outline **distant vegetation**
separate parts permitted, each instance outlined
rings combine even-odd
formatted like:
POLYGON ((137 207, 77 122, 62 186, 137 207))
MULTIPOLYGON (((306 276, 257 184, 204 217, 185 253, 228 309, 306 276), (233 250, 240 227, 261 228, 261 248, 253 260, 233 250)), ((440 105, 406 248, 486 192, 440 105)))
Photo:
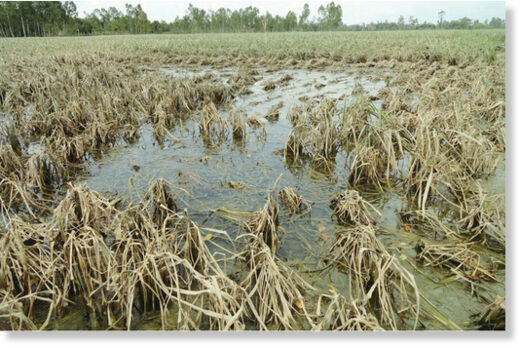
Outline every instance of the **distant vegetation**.
POLYGON ((442 11, 438 13, 439 19, 437 23, 420 22, 414 17, 405 18, 401 15, 395 23, 389 21, 365 24, 355 24, 349 25, 342 22, 343 11, 340 5, 333 2, 319 7, 317 16, 312 16, 307 3, 300 14, 290 11, 285 16, 273 15, 268 12, 261 14, 258 8, 249 6, 243 9, 233 10, 222 8, 215 11, 206 11, 190 4, 183 17, 176 17, 172 23, 161 21, 150 21, 140 5, 134 6, 126 3, 124 12, 112 7, 105 9, 97 9, 83 18, 78 17, 76 5, 72 2, 17 1, 9 2, 0 2, 0 37, 48 36, 63 35, 80 35, 130 33, 136 34, 147 33, 157 33, 248 32, 315 31, 342 31, 416 30, 427 29, 484 29, 505 27, 505 20, 495 17, 482 23, 466 17, 456 20, 448 21, 444 20, 446 13, 442 11))

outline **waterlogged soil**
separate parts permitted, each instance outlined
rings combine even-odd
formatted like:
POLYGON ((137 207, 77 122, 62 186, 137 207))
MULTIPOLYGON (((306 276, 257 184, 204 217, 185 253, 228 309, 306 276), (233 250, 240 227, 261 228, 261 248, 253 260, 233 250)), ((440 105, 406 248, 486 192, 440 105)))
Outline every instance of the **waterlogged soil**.
MULTIPOLYGON (((251 93, 237 96, 232 104, 219 109, 222 117, 226 117, 231 109, 239 110, 248 116, 258 116, 264 126, 256 129, 248 127, 246 141, 236 142, 230 134, 223 141, 204 142, 200 136, 197 116, 175 127, 159 142, 154 138, 152 126, 146 123, 140 130, 140 139, 133 144, 116 147, 101 160, 90 164, 87 175, 77 181, 86 183, 92 189, 119 195, 126 199, 137 199, 137 192, 143 193, 154 179, 163 178, 178 188, 179 207, 186 209, 191 218, 203 226, 224 230, 233 238, 239 234, 241 228, 228 218, 229 211, 254 211, 263 207, 269 194, 290 185, 312 203, 312 213, 292 218, 281 206, 280 231, 281 244, 277 255, 321 289, 334 288, 345 293, 348 286, 345 275, 332 269, 319 272, 323 266, 322 259, 335 237, 335 232, 339 227, 331 217, 329 197, 345 188, 349 172, 345 152, 338 152, 335 164, 330 171, 314 168, 308 164, 293 166, 285 165, 282 150, 291 128, 287 115, 293 106, 328 97, 339 99, 339 107, 352 101, 352 92, 361 85, 368 95, 373 96, 375 106, 380 107, 381 101, 376 99, 377 93, 392 79, 392 72, 379 69, 354 69, 337 71, 277 70, 258 69, 257 81, 249 87, 251 93), (275 105, 280 105, 278 120, 270 122, 262 117, 275 105), (276 88, 264 90, 266 81, 274 81, 276 88), (281 84, 280 79, 288 75, 291 79, 281 84)), ((471 319, 498 295, 504 296, 504 283, 487 282, 473 288, 465 281, 452 279, 450 271, 424 266, 415 262, 417 240, 425 238, 424 233, 413 229, 406 231, 400 213, 412 209, 399 192, 389 187, 382 194, 368 187, 360 191, 381 213, 376 225, 381 229, 379 237, 389 251, 414 274, 422 296, 421 306, 439 314, 437 318, 448 318, 444 322, 422 318, 419 328, 430 329, 469 329, 471 319)), ((224 83, 237 71, 233 69, 215 70, 205 66, 196 70, 176 67, 163 67, 159 70, 176 78, 212 75, 215 80, 224 83)), ((500 164, 495 175, 483 184, 494 194, 504 195, 505 166, 500 164)), ((160 329, 160 320, 152 315, 136 320, 135 329, 160 329)), ((55 324, 57 328, 79 328, 86 323, 76 314, 55 324)), ((208 240, 231 249, 232 244, 215 234, 208 240)), ((483 260, 499 260, 500 256, 482 249, 483 260)), ((235 272, 233 262, 225 265, 227 272, 235 272)), ((500 269, 497 276, 504 282, 505 273, 500 269)))

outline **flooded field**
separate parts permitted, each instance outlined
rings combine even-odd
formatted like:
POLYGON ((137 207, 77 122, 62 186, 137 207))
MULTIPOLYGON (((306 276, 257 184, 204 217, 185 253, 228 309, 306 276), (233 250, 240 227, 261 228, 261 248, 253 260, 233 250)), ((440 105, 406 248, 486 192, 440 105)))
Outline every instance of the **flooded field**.
MULTIPOLYGON (((178 125, 159 142, 154 136, 151 125, 142 126, 139 140, 134 144, 117 147, 101 161, 88 167, 88 175, 79 181, 98 191, 121 195, 129 199, 137 199, 136 190, 142 194, 155 179, 164 178, 175 186, 187 190, 189 194, 178 192, 192 219, 202 226, 228 231, 234 239, 240 234, 240 226, 227 217, 227 211, 257 211, 265 204, 269 192, 286 187, 293 187, 304 197, 310 201, 311 211, 297 218, 282 210, 280 218, 281 233, 278 254, 281 259, 302 271, 312 273, 311 279, 317 286, 325 284, 341 289, 347 286, 341 275, 332 269, 319 270, 323 268, 322 261, 341 226, 331 217, 330 198, 339 191, 346 189, 349 175, 348 155, 346 151, 339 152, 332 167, 321 170, 306 164, 288 164, 284 161, 283 148, 292 127, 289 117, 292 108, 332 98, 337 100, 338 109, 349 106, 355 97, 355 87, 361 87, 373 100, 373 105, 380 108, 382 101, 376 97, 380 89, 386 86, 384 79, 391 80, 394 75, 390 70, 352 68, 342 72, 293 70, 271 71, 259 68, 256 82, 249 89, 248 94, 237 97, 233 102, 219 109, 219 116, 225 119, 233 111, 243 112, 246 117, 258 117, 261 126, 248 129, 245 141, 236 141, 230 132, 214 144, 204 141, 196 118, 178 125), (284 84, 268 91, 264 89, 266 81, 278 81, 285 76, 291 79, 284 84), (265 117, 274 106, 279 116, 270 122, 265 117)), ((449 272, 424 266, 416 262, 416 244, 421 240, 435 241, 436 235, 421 235, 421 226, 411 227, 402 219, 402 215, 411 209, 401 190, 389 188, 379 193, 372 187, 356 187, 381 214, 376 223, 381 230, 379 237, 390 252, 405 263, 416 278, 422 293, 441 314, 449 319, 448 324, 426 323, 439 329, 467 327, 473 315, 478 314, 482 307, 482 296, 492 302, 496 296, 504 296, 504 281, 479 289, 479 297, 468 284, 457 282, 449 272)), ((236 72, 232 69, 216 70, 204 68, 190 70, 172 67, 162 67, 161 72, 177 77, 197 77, 220 80, 223 84, 236 72)), ((505 179, 503 167, 490 180, 493 193, 503 195, 505 179)), ((482 258, 486 262, 504 262, 499 255, 483 251, 482 258)), ((503 270, 498 272, 503 280, 505 274, 503 270)))
MULTIPOLYGON (((258 80, 250 88, 251 93, 237 97, 233 102, 219 109, 219 116, 225 119, 232 112, 242 112, 245 118, 252 117, 259 120, 259 125, 248 126, 244 141, 234 139, 231 131, 213 143, 208 143, 200 132, 197 117, 176 126, 158 142, 154 136, 153 127, 147 123, 140 130, 140 138, 135 144, 118 146, 101 160, 87 167, 88 174, 77 182, 85 183, 94 190, 136 199, 136 190, 142 194, 155 179, 164 178, 175 186, 187 190, 189 195, 178 191, 193 220, 208 226, 234 232, 233 237, 237 237, 239 227, 219 215, 219 210, 246 211, 256 211, 264 206, 269 192, 288 186, 296 188, 301 195, 311 201, 312 212, 298 218, 282 213, 280 225, 284 227, 279 255, 286 260, 300 260, 315 264, 326 249, 326 241, 335 235, 335 226, 330 216, 329 198, 339 190, 344 189, 349 172, 344 151, 338 154, 335 165, 329 170, 317 170, 306 164, 285 164, 283 151, 286 140, 292 128, 288 115, 292 108, 310 102, 318 102, 326 98, 338 98, 338 105, 348 105, 352 98, 352 92, 358 83, 374 96, 385 84, 382 80, 371 81, 379 71, 374 71, 370 74, 355 76, 355 68, 342 74, 323 71, 292 70, 267 73, 263 69, 258 71, 258 80), (283 76, 290 76, 292 80, 272 91, 264 91, 263 84, 269 80, 278 80, 283 76), (268 120, 264 117, 274 105, 278 114, 276 120, 268 120), (328 88, 314 88, 320 81, 326 83, 328 88), (322 245, 323 250, 317 250, 315 245, 322 245), (327 226, 326 230, 319 232, 321 226, 327 226)), ((389 208, 384 220, 388 228, 399 229, 396 215, 401 209, 395 206, 389 208)), ((205 69, 199 73, 162 68, 164 72, 178 77, 204 75, 205 69)), ((378 197, 381 204, 393 197, 378 197)), ((223 83, 230 76, 223 73, 223 83)))
POLYGON ((294 63, 207 64, 206 60, 168 63, 160 57, 154 63, 144 58, 126 64, 124 55, 113 58, 120 67, 96 66, 97 58, 88 55, 78 58, 64 57, 60 75, 53 84, 32 65, 19 92, 0 88, 2 137, 0 154, 1 242, 6 251, 0 259, 0 325, 4 328, 82 329, 327 330, 433 330, 502 329, 505 312, 505 140, 504 89, 500 65, 480 63, 454 65, 436 62, 387 60, 341 64, 316 60, 316 66, 294 63))

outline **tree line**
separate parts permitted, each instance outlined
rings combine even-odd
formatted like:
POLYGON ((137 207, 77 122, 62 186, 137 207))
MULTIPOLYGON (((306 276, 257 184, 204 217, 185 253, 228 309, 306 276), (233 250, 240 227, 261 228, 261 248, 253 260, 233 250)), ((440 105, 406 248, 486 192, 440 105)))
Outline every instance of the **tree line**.
POLYGON ((273 15, 268 12, 261 14, 258 8, 250 6, 245 8, 233 10, 222 8, 215 11, 207 11, 189 4, 184 16, 175 18, 174 22, 158 21, 150 21, 140 5, 133 6, 129 4, 125 4, 125 10, 121 11, 114 7, 97 9, 81 18, 78 15, 76 5, 70 1, 61 2, 31 1, 0 1, 0 37, 16 37, 39 36, 107 34, 128 33, 136 34, 147 33, 161 33, 254 32, 309 31, 336 31, 340 30, 353 31, 444 29, 470 29, 503 28, 506 20, 495 17, 488 21, 482 22, 465 17, 458 20, 446 21, 444 10, 438 13, 439 19, 437 23, 420 22, 415 18, 410 16, 407 20, 401 15, 396 22, 388 21, 364 24, 345 25, 342 21, 343 11, 340 5, 333 2, 320 6, 317 15, 312 17, 309 5, 305 4, 300 15, 290 10, 285 16, 273 15))

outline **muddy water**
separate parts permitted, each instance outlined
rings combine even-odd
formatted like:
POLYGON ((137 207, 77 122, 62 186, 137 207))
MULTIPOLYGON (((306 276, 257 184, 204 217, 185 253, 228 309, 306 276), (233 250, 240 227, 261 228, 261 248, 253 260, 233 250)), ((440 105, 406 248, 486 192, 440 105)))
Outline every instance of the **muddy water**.
MULTIPOLYGON (((324 71, 291 70, 271 72, 259 70, 260 80, 249 88, 253 93, 237 97, 231 107, 235 110, 241 110, 248 116, 263 117, 273 105, 283 102, 278 122, 263 121, 266 132, 249 128, 245 143, 236 145, 230 137, 222 144, 210 146, 204 143, 199 135, 197 118, 171 130, 172 138, 167 135, 160 145, 154 139, 151 125, 143 125, 139 142, 116 149, 101 162, 89 168, 90 175, 86 183, 94 190, 131 194, 135 187, 142 191, 147 188, 151 181, 161 177, 189 191, 196 199, 184 195, 188 209, 194 219, 200 222, 212 212, 220 208, 251 211, 259 209, 265 204, 268 192, 279 175, 278 189, 292 185, 305 197, 313 202, 311 217, 287 221, 288 231, 283 237, 284 242, 280 250, 280 257, 306 259, 317 251, 313 248, 320 238, 327 238, 315 233, 320 225, 330 225, 327 232, 332 233, 334 227, 331 222, 328 200, 331 195, 344 188, 349 172, 345 165, 345 153, 338 154, 335 168, 332 173, 318 172, 308 167, 287 167, 280 152, 291 129, 291 125, 286 116, 292 107, 304 103, 298 99, 304 97, 319 100, 326 97, 343 99, 340 104, 346 104, 352 99, 351 94, 358 82, 371 95, 375 96, 379 90, 386 85, 383 80, 371 81, 375 76, 387 73, 375 69, 371 75, 356 76, 354 70, 340 74, 324 71), (276 81, 286 74, 292 77, 286 86, 280 86, 270 91, 264 91, 263 86, 266 80, 276 81), (230 189, 229 182, 242 184, 240 189, 230 189), (320 83, 326 87, 315 88, 320 83)), ((163 68, 162 71, 176 77, 192 77, 196 74, 203 75, 210 72, 226 81, 234 72, 232 69, 219 71, 205 68, 198 72, 163 68)), ((218 218, 211 216, 209 223, 219 223, 218 218)), ((222 115, 228 111, 224 107, 222 115)))
MULTIPOLYGON (((136 190, 142 193, 154 179, 163 177, 175 186, 189 191, 190 196, 179 191, 180 206, 187 209, 192 219, 205 226, 227 230, 233 238, 239 233, 239 227, 219 214, 219 209, 246 211, 259 210, 265 203, 269 192, 277 180, 276 190, 289 186, 296 188, 304 197, 312 202, 312 214, 298 218, 290 218, 282 208, 279 257, 301 271, 320 269, 321 260, 339 228, 331 218, 328 200, 336 192, 345 189, 349 171, 345 161, 347 153, 339 152, 336 157, 336 163, 330 172, 318 171, 309 166, 286 166, 280 152, 292 127, 286 116, 292 107, 303 103, 303 98, 319 100, 328 97, 339 99, 339 107, 352 101, 352 91, 360 84, 369 95, 376 96, 380 89, 386 86, 384 79, 392 75, 391 71, 373 70, 316 71, 296 70, 271 71, 258 69, 259 80, 248 89, 253 93, 237 97, 232 105, 219 109, 224 117, 230 108, 241 111, 249 116, 264 116, 272 106, 283 102, 278 121, 270 122, 263 120, 265 132, 248 127, 247 140, 237 145, 230 136, 221 143, 209 145, 201 140, 195 114, 193 119, 175 127, 160 143, 154 139, 152 125, 146 124, 141 128, 139 142, 118 147, 100 161, 89 165, 88 174, 83 180, 90 188, 103 192, 117 193, 128 199, 136 199, 136 190), (265 81, 277 81, 286 74, 292 77, 283 87, 279 82, 274 90, 264 91, 265 81), (239 188, 231 188, 229 183, 238 184, 239 188)), ((427 329, 442 329, 467 328, 472 315, 480 312, 487 302, 497 295, 504 296, 504 285, 497 283, 485 283, 486 290, 478 289, 478 295, 463 281, 448 281, 450 272, 421 266, 415 263, 415 245, 420 231, 405 231, 399 213, 408 210, 407 202, 389 188, 383 195, 368 190, 361 193, 382 212, 376 226, 381 228, 380 238, 391 253, 395 254, 415 275, 421 292, 427 300, 422 301, 426 307, 433 307, 453 323, 445 326, 437 321, 421 320, 427 329)), ((162 67, 161 71, 174 77, 191 77, 211 73, 224 83, 236 72, 232 69, 214 70, 210 68, 187 70, 174 67, 162 67)), ((326 288, 329 283, 341 290, 346 288, 344 275, 329 271, 310 273, 316 286, 326 288)), ((500 193, 505 178, 499 174, 488 183, 500 193)), ((159 328, 153 324, 137 323, 138 328, 159 328)), ((380 100, 373 103, 379 107, 380 100)))

